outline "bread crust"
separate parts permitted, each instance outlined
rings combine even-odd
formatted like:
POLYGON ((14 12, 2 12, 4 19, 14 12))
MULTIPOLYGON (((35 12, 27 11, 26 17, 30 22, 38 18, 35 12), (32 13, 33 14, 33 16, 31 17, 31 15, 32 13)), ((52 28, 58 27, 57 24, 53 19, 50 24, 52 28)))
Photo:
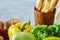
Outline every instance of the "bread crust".
POLYGON ((40 11, 41 11, 41 8, 44 0, 37 0, 36 3, 36 9, 40 11))
POLYGON ((53 12, 56 7, 57 4, 59 0, 51 0, 51 3, 49 9, 50 12, 53 12))
POLYGON ((50 6, 51 0, 44 0, 42 7, 41 12, 48 13, 49 12, 49 8, 50 6))

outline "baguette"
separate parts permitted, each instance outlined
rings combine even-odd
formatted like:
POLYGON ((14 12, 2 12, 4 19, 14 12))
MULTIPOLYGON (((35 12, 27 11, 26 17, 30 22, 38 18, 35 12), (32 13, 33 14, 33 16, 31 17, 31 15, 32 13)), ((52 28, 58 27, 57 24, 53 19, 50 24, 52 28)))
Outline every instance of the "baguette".
POLYGON ((36 9, 40 11, 44 0, 37 0, 36 5, 36 9))
POLYGON ((49 12, 49 8, 50 6, 51 0, 44 0, 43 5, 41 11, 41 12, 48 13, 49 12))
POLYGON ((51 0, 51 3, 49 9, 50 12, 53 12, 58 2, 58 0, 51 0))

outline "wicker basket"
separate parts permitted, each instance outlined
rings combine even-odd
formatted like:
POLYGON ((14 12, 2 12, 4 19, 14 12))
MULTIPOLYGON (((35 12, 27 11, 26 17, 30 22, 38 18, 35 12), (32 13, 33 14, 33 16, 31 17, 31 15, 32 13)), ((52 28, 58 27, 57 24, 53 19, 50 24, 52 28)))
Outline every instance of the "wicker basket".
POLYGON ((35 25, 39 25, 37 24, 44 25, 49 25, 47 26, 52 25, 53 25, 54 21, 55 14, 56 8, 53 12, 47 13, 43 13, 39 11, 35 8, 34 7, 34 11, 35 21, 35 25))

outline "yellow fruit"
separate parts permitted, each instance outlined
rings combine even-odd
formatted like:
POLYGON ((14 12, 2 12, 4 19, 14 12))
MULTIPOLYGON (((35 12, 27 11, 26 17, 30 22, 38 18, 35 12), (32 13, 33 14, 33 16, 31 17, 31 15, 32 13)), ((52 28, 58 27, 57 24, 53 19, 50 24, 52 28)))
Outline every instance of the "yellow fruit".
POLYGON ((14 29, 10 29, 9 28, 8 33, 9 38, 14 34, 22 31, 17 28, 12 28, 14 29))
POLYGON ((14 25, 12 25, 8 28, 11 29, 17 27, 14 25))
POLYGON ((31 26, 27 24, 25 27, 26 28, 31 28, 31 26))
POLYGON ((26 25, 25 27, 26 29, 22 32, 30 32, 32 28, 31 27, 30 25, 26 25))
POLYGON ((14 35, 15 33, 18 33, 18 32, 31 32, 31 29, 32 29, 31 26, 29 24, 27 24, 24 26, 23 27, 21 26, 23 24, 19 22, 19 23, 16 23, 16 24, 10 26, 8 30, 8 35, 10 39, 11 36, 14 35), (22 29, 21 28, 22 27, 22 29), (20 29, 19 29, 20 28, 20 29), (24 29, 23 28, 24 28, 24 29), (22 30, 23 29, 23 30, 22 30))
POLYGON ((21 32, 21 30, 17 28, 13 28, 12 31, 13 34, 19 32, 21 32))
POLYGON ((19 23, 14 24, 16 25, 14 26, 19 27, 23 24, 19 22, 19 23))
POLYGON ((30 32, 31 30, 32 29, 27 29, 22 32, 30 32))
POLYGON ((17 27, 15 25, 11 25, 8 30, 8 34, 9 38, 14 34, 18 32, 21 32, 21 30, 17 27))
POLYGON ((56 37, 49 37, 47 38, 43 39, 45 40, 60 40, 60 38, 56 37))

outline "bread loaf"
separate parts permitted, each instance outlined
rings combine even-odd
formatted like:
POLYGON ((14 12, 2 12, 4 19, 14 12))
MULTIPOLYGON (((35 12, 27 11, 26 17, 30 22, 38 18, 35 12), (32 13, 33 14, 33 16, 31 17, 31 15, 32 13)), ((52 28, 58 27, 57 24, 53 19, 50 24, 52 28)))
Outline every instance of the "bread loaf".
POLYGON ((49 9, 50 12, 53 12, 56 7, 56 6, 58 2, 58 0, 51 0, 50 6, 49 9))
POLYGON ((36 9, 40 11, 41 11, 41 8, 44 0, 37 0, 36 5, 36 9))
POLYGON ((46 13, 50 12, 49 11, 49 7, 50 7, 51 0, 44 0, 42 7, 41 12, 46 13))

